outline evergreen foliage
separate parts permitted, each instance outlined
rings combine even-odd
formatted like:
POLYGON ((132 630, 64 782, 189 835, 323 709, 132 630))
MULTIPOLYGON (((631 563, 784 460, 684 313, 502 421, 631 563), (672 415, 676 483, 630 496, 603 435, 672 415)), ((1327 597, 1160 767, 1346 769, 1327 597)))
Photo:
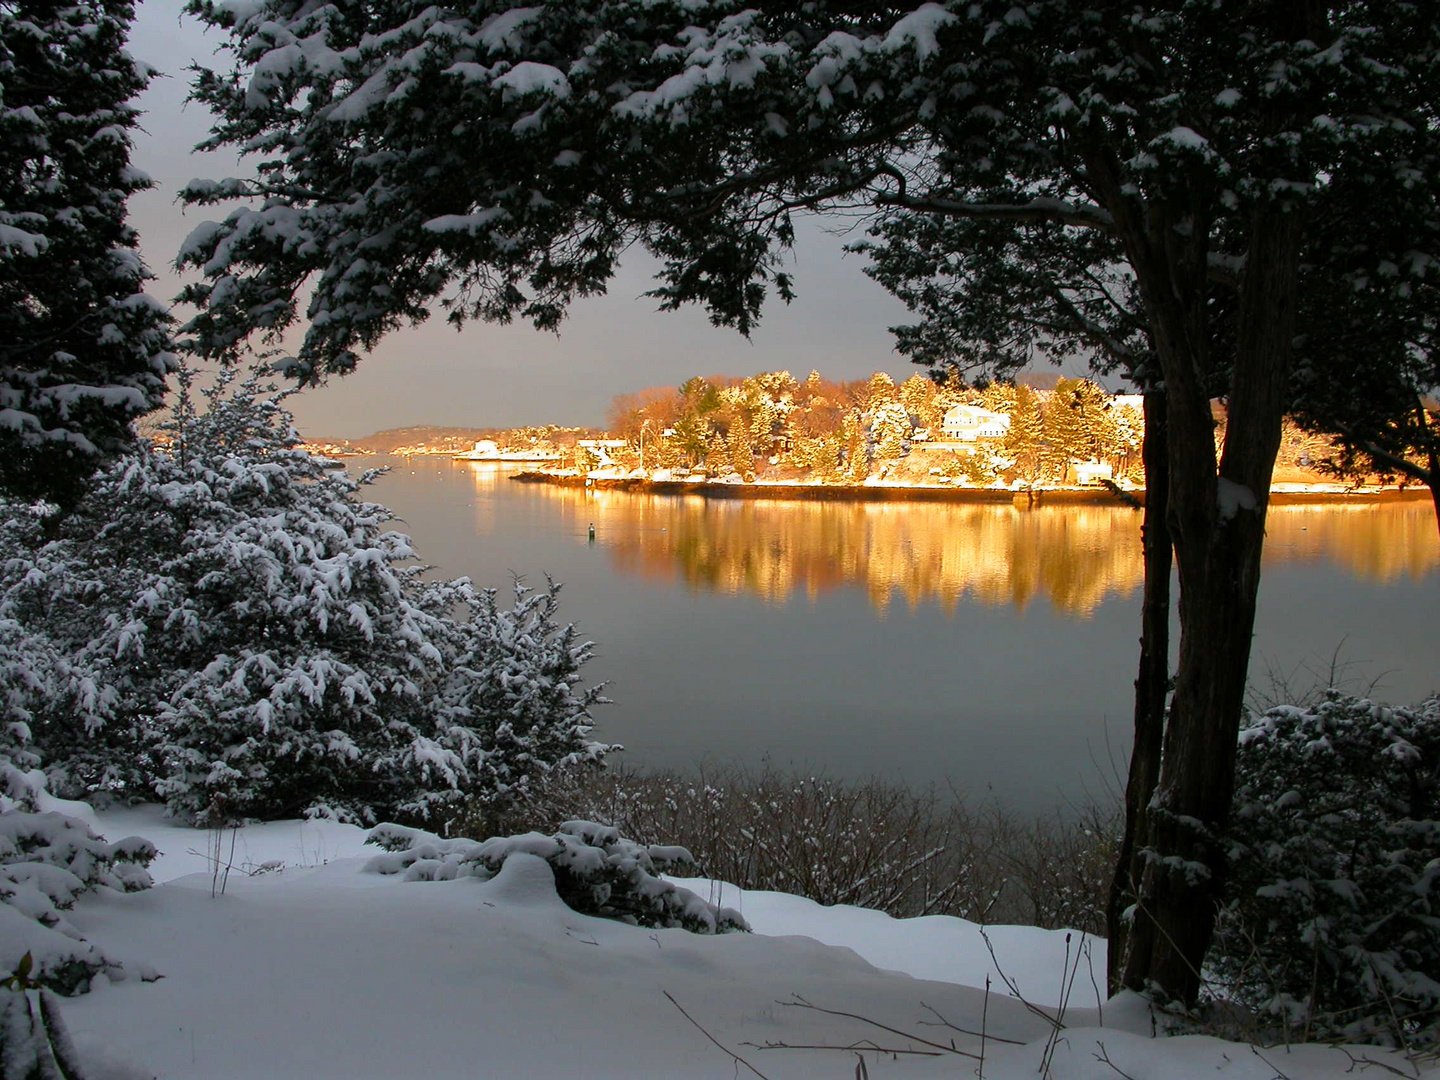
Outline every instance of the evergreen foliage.
POLYGON ((0 1080, 85 1080, 86 1075, 55 998, 35 976, 32 956, 28 952, 8 977, 0 978, 0 1080))
POLYGON ((874 410, 870 426, 870 431, 875 447, 876 456, 882 460, 894 460, 900 458, 908 449, 912 429, 908 412, 898 400, 890 400, 879 405, 874 410))
POLYGON ((1412 708, 1383 706, 1331 690, 1314 707, 1282 706, 1255 717, 1240 735, 1235 804, 1230 830, 1231 874, 1213 960, 1230 993, 1276 1021, 1321 1038, 1383 1040, 1404 1048, 1431 1047, 1440 1041, 1440 745, 1440 699, 1432 698, 1412 708))
POLYGON ((0 216, 0 490, 72 504, 99 462, 133 443, 129 421, 159 406, 171 364, 169 320, 161 306, 142 291, 149 276, 137 253, 137 236, 124 220, 127 197, 152 185, 147 176, 130 166, 131 135, 139 113, 128 103, 155 75, 123 50, 135 8, 124 0, 85 0, 61 5, 21 0, 0 6, 0 216))
POLYGON ((471 798, 496 806, 522 797, 532 776, 603 757, 606 747, 589 739, 599 688, 581 688, 579 672, 592 647, 555 621, 558 586, 535 592, 517 582, 511 608, 465 581, 427 581, 406 537, 388 529, 392 513, 356 495, 375 473, 353 479, 300 448, 280 398, 262 385, 258 373, 239 387, 227 372, 199 412, 186 384, 163 448, 144 443, 99 474, 91 497, 60 523, 54 539, 23 535, 22 516, 6 527, 5 602, 12 618, 68 664, 70 692, 37 701, 23 664, 4 669, 9 697, 26 709, 29 733, 56 790, 71 797, 162 798, 173 812, 209 824, 310 814, 361 822, 390 818, 430 820, 453 812, 471 798))
POLYGON ((684 929, 706 935, 750 929, 739 912, 710 903, 690 891, 657 876, 694 866, 694 859, 684 847, 641 845, 621 837, 615 828, 586 821, 566 821, 552 837, 534 832, 516 836, 497 836, 480 842, 468 839, 442 839, 432 834, 387 824, 373 829, 368 840, 390 853, 373 858, 365 869, 384 874, 404 873, 406 880, 443 880, 471 876, 488 879, 500 873, 507 860, 518 853, 544 859, 554 873, 556 891, 566 904, 582 913, 621 919, 634 925, 684 929))
POLYGON ((66 995, 85 992, 94 976, 104 973, 117 980, 126 977, 120 962, 87 941, 64 914, 82 894, 102 888, 128 893, 148 888, 152 882, 145 868, 157 853, 152 843, 139 837, 130 837, 113 844, 94 834, 84 822, 56 811, 42 813, 10 808, 0 812, 0 970, 15 971, 26 955, 31 957, 35 982, 66 995))

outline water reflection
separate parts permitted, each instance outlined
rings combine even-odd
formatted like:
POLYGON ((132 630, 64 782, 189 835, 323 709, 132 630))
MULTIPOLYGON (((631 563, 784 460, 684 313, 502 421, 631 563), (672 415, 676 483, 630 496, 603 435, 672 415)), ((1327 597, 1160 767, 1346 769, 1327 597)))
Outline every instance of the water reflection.
POLYGON ((1432 504, 1428 499, 1377 504, 1321 504, 1273 507, 1268 514, 1266 550, 1267 562, 1334 562, 1355 578, 1376 584, 1395 585, 1419 580, 1440 568, 1440 539, 1432 504))
MULTIPOLYGON (((699 496, 639 494, 527 485, 533 496, 558 503, 570 533, 583 540, 590 522, 620 571, 657 580, 679 580, 695 591, 752 595, 780 603, 800 594, 811 599, 837 588, 863 588, 882 615, 897 599, 912 609, 934 601, 949 617, 963 601, 1022 610, 1040 597, 1069 618, 1087 619, 1102 602, 1129 596, 1143 585, 1138 512, 1121 506, 1081 505, 1023 508, 1002 504, 812 502, 784 500, 711 500, 699 496)), ((1265 565, 1330 562, 1361 581, 1394 587, 1440 570, 1440 541, 1429 501, 1279 506, 1270 509, 1265 565)), ((478 497, 512 485, 513 468, 467 464, 478 497)), ((492 501, 479 497, 474 508, 478 530, 494 527, 492 501)))
MULTIPOLYGON (((579 528, 594 520, 618 567, 628 573, 659 579, 678 578, 694 589, 731 594, 749 593, 774 602, 842 587, 863 588, 882 614, 899 597, 911 610, 932 600, 951 616, 962 600, 1023 610, 1039 596, 1070 618, 1087 619, 1102 602, 1133 594, 1144 582, 1136 512, 1122 507, 1075 506, 1023 509, 1002 505, 733 501, 569 491, 558 496, 572 507, 579 528)), ((1270 522, 1267 563, 1331 560, 1356 577, 1382 585, 1422 577, 1440 564, 1434 520, 1425 504, 1394 504, 1362 508, 1278 507, 1270 522)))

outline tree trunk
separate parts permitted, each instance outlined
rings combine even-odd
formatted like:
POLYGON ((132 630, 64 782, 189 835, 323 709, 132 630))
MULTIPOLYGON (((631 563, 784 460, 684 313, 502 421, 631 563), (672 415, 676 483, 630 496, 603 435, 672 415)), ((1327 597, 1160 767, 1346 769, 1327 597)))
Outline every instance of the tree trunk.
POLYGON ((1108 964, 1107 981, 1111 994, 1121 989, 1121 970, 1130 922, 1127 911, 1133 904, 1144 867, 1136 852, 1135 838, 1145 831, 1144 815, 1159 777, 1169 674, 1169 630, 1172 545, 1165 519, 1168 512, 1168 466, 1164 391, 1151 389, 1144 394, 1144 438, 1142 451, 1146 480, 1142 538, 1144 557, 1144 581, 1139 669, 1135 682, 1134 735, 1126 792, 1124 832, 1107 903, 1108 964))
POLYGON ((1440 435, 1436 431, 1428 411, 1422 402, 1418 404, 1420 426, 1427 446, 1427 458, 1428 468, 1426 472, 1425 482, 1430 491, 1436 515, 1437 529, 1440 529, 1440 435))
POLYGON ((1242 279, 1225 446, 1217 471, 1208 398, 1195 351, 1206 346, 1181 332, 1157 335, 1168 400, 1170 529, 1179 570, 1180 645, 1175 687, 1164 735, 1159 778, 1136 840, 1136 856, 1144 865, 1121 968, 1121 985, 1193 1004, 1201 987, 1201 970, 1222 892, 1225 863, 1222 842, 1233 792, 1236 737, 1241 716, 1257 596, 1266 505, 1280 434, 1293 335, 1302 213, 1263 205, 1253 216, 1247 258, 1242 279))

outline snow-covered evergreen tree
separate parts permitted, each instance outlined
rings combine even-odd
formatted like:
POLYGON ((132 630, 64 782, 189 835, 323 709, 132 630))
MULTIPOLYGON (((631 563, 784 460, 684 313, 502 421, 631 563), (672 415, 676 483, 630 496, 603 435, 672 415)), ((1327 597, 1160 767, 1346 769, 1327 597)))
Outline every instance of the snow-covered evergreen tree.
POLYGON ((124 0, 79 0, 61 5, 20 0, 0 6, 0 207, 0 489, 72 503, 103 456, 114 455, 133 441, 128 421, 159 406, 171 360, 167 315, 142 289, 149 276, 136 251, 137 236, 124 220, 127 197, 152 185, 148 177, 129 166, 130 134, 139 113, 128 103, 155 74, 123 51, 134 7, 124 0))
POLYGON ((1230 994, 1277 1022, 1293 1024, 1324 1038, 1382 1040, 1410 1048, 1440 1044, 1440 698, 1410 708, 1386 706, 1331 691, 1315 706, 1281 706, 1253 719, 1240 735, 1235 804, 1230 830, 1231 874, 1212 965, 1230 994))
POLYGON ((383 817, 425 820, 466 799, 503 800, 539 771, 603 755, 606 748, 588 738, 598 691, 575 686, 590 646, 554 623, 555 590, 518 593, 515 609, 505 610, 464 581, 427 582, 406 537, 390 530, 391 512, 356 495, 373 474, 354 479, 301 449, 282 402, 254 377, 237 388, 225 372, 201 413, 185 385, 164 448, 144 444, 102 472, 89 499, 57 526, 60 535, 7 564, 6 590, 18 622, 47 640, 75 674, 68 695, 31 709, 30 732, 56 789, 69 796, 162 797, 175 812, 206 822, 319 814, 368 823, 383 817))
POLYGON ((912 431, 910 417, 904 405, 897 400, 882 403, 874 409, 870 425, 870 433, 877 457, 882 460, 894 460, 900 458, 907 450, 912 431))

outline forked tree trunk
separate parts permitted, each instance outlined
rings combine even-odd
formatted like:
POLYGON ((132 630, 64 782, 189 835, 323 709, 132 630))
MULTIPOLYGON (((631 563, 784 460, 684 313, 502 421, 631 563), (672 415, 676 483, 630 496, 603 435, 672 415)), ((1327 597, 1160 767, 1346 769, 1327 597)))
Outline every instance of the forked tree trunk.
POLYGON ((1136 837, 1136 854, 1144 866, 1121 961, 1120 984, 1192 1004, 1201 988, 1201 971, 1222 892, 1225 862, 1221 845, 1233 792, 1236 742, 1246 680, 1258 588, 1267 498, 1279 441, 1294 324, 1301 214, 1264 206, 1253 215, 1240 299, 1225 446, 1217 470, 1203 359, 1207 341, 1193 335, 1195 311, 1156 307, 1162 326, 1157 341, 1168 398, 1170 530, 1179 571, 1180 644, 1175 686, 1164 734, 1159 778, 1136 837), (1167 316, 1177 313, 1191 317, 1166 323, 1167 316))
POLYGON ((1144 574, 1139 670, 1135 681, 1134 738, 1125 797, 1124 831, 1107 902, 1108 965, 1107 980, 1111 994, 1121 989, 1121 962, 1125 953, 1130 922, 1129 915, 1143 871, 1143 862, 1136 854, 1136 837, 1145 830, 1145 813, 1159 777, 1169 674, 1169 631, 1172 546, 1166 521, 1168 510, 1168 470, 1164 391, 1151 389, 1144 394, 1144 438, 1142 454, 1146 478, 1146 486, 1142 534, 1144 574))

